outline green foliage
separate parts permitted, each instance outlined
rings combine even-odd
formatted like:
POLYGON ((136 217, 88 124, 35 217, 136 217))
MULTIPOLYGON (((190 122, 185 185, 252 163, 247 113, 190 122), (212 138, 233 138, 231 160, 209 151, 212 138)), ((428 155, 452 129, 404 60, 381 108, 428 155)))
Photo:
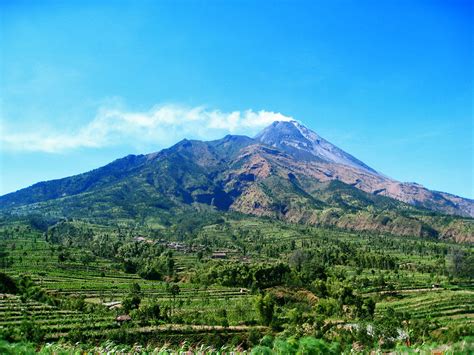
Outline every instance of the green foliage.
POLYGON ((169 294, 174 298, 175 298, 179 295, 180 291, 180 287, 176 284, 171 284, 173 285, 167 285, 169 294))
POLYGON ((270 348, 274 347, 273 346, 274 340, 273 336, 269 335, 265 335, 260 341, 260 345, 270 348))
POLYGON ((327 316, 325 317, 337 316, 341 314, 341 306, 339 302, 335 299, 333 298, 324 298, 320 300, 319 301, 316 307, 316 313, 320 315, 327 316))
POLYGON ((251 354, 295 354, 308 355, 331 354, 338 354, 342 352, 340 346, 337 342, 331 343, 326 343, 323 339, 319 339, 309 336, 308 336, 297 339, 292 338, 286 339, 278 338, 271 342, 267 342, 262 339, 261 345, 259 345, 253 348, 251 354))
POLYGON ((32 354, 36 352, 36 347, 33 343, 23 342, 19 342, 11 343, 0 339, 0 353, 3 354, 7 355, 28 354, 32 354))
POLYGON ((143 324, 149 324, 164 318, 162 314, 161 309, 158 303, 152 303, 154 304, 149 304, 140 306, 134 313, 134 318, 136 318, 143 324))
POLYGON ((453 276, 457 277, 473 279, 474 277, 474 252, 471 251, 469 252, 459 249, 454 249, 450 257, 451 261, 451 266, 450 270, 453 276))
POLYGON ((401 331, 404 327, 403 323, 407 320, 407 315, 397 312, 392 308, 388 307, 385 312, 377 321, 375 325, 375 332, 378 337, 383 340, 383 347, 389 349, 394 345, 399 338, 401 338, 401 331))
POLYGON ((169 341, 171 350, 186 340, 186 350, 196 344, 227 345, 226 351, 237 345, 246 350, 258 345, 263 352, 290 353, 320 351, 339 353, 350 351, 354 343, 358 350, 393 349, 409 343, 414 347, 436 341, 442 344, 456 342, 472 333, 468 326, 473 314, 472 284, 464 271, 472 251, 471 246, 421 239, 357 233, 280 223, 270 219, 251 218, 237 215, 208 219, 202 223, 190 223, 183 229, 173 224, 163 225, 152 219, 149 225, 121 223, 117 225, 96 225, 82 221, 63 221, 47 236, 26 225, 0 225, 0 250, 5 252, 8 265, 2 274, 14 282, 17 291, 8 286, 8 293, 17 293, 0 300, 0 336, 15 342, 28 338, 37 339, 39 350, 43 332, 48 342, 55 344, 54 334, 67 334, 67 341, 79 341, 85 347, 112 339, 131 351, 135 344, 162 344, 169 341), (115 317, 128 312, 133 321, 118 326, 115 317), (213 260, 209 257, 218 249, 227 252, 226 260, 213 260), (122 302, 122 309, 111 306, 117 302, 122 302), (128 262, 131 266, 128 274, 123 271, 128 262), (171 243, 179 243, 179 248, 172 250, 171 243), (38 335, 32 330, 37 324, 38 335))
POLYGON ((16 283, 15 280, 6 274, 0 272, 0 293, 8 293, 15 294, 18 292, 18 288, 16 283))
POLYGON ((321 354, 331 354, 330 349, 328 345, 322 339, 318 339, 311 337, 304 337, 299 340, 299 345, 298 349, 297 354, 308 354, 312 355, 321 354))
POLYGON ((45 335, 45 331, 37 324, 29 320, 23 320, 20 326, 20 331, 21 339, 25 341, 30 341, 36 343, 38 343, 42 341, 45 335))
POLYGON ((256 355, 272 355, 273 353, 272 349, 266 346, 262 346, 261 345, 254 347, 251 352, 251 354, 256 355))
POLYGON ((122 305, 123 311, 127 314, 131 312, 131 311, 139 308, 141 302, 141 298, 139 296, 135 295, 131 295, 129 296, 123 300, 122 305))
POLYGON ((290 342, 280 338, 276 338, 273 344, 273 351, 277 354, 292 354, 296 353, 298 344, 296 342, 296 347, 293 342, 290 342))
POLYGON ((219 284, 225 286, 236 286, 262 288, 267 288, 272 286, 281 285, 284 281, 286 276, 290 273, 290 269, 288 265, 283 263, 267 264, 258 263, 254 264, 228 263, 205 264, 196 274, 196 280, 205 284, 219 284))
POLYGON ((270 325, 273 320, 274 316, 275 306, 276 305, 273 295, 269 293, 263 295, 258 295, 255 302, 255 306, 260 320, 263 325, 270 325))
POLYGON ((123 311, 127 314, 134 310, 138 309, 140 305, 142 296, 141 288, 139 284, 137 283, 133 283, 130 287, 130 291, 126 298, 123 300, 122 305, 123 311))

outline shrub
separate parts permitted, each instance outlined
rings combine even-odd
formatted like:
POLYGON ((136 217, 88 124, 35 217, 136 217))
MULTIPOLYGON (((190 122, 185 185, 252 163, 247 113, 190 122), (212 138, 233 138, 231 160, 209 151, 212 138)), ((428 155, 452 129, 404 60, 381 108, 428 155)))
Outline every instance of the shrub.
POLYGON ((273 347, 274 352, 278 354, 292 354, 296 353, 297 347, 283 339, 276 338, 274 342, 273 347))
POLYGON ((260 345, 265 347, 272 348, 273 346, 274 339, 273 336, 269 335, 265 335, 260 341, 260 345))
POLYGON ((31 341, 37 343, 42 341, 45 335, 45 333, 43 329, 33 322, 27 320, 23 320, 20 326, 20 330, 22 338, 27 341, 31 341))
POLYGON ((304 337, 300 339, 297 354, 303 354, 307 355, 318 354, 326 354, 330 353, 329 347, 327 343, 323 340, 307 336, 309 337, 304 337))
POLYGON ((258 296, 256 300, 256 309, 261 321, 263 325, 268 325, 272 322, 274 314, 275 302, 273 296, 269 293, 268 292, 265 296, 261 295, 258 296))
POLYGON ((273 353, 272 349, 266 346, 263 346, 259 345, 252 349, 251 354, 258 355, 272 355, 273 353))
POLYGON ((0 293, 8 293, 15 294, 18 292, 18 288, 16 282, 9 276, 5 274, 0 272, 0 293))

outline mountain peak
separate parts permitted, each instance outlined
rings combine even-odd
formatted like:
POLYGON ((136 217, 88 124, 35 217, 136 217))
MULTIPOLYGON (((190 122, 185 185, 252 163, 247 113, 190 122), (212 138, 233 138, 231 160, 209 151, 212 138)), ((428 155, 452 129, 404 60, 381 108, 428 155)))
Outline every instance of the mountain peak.
POLYGON ((301 159, 312 160, 321 160, 328 163, 333 163, 340 164, 363 170, 372 174, 379 175, 376 171, 361 161, 331 143, 320 136, 315 132, 309 129, 296 120, 289 121, 276 121, 261 131, 255 138, 257 140, 264 144, 281 149, 301 159))
POLYGON ((373 204, 389 209, 398 206, 383 198, 388 197, 420 207, 424 207, 436 211, 464 216, 474 216, 474 201, 439 192, 432 192, 419 185, 399 182, 383 176, 352 156, 340 149, 297 121, 279 121, 271 124, 253 139, 245 136, 228 135, 220 139, 206 142, 185 139, 168 148, 152 154, 126 157, 103 167, 89 172, 67 178, 41 183, 0 197, 0 211, 16 214, 41 211, 54 216, 90 216, 91 210, 97 210, 97 218, 107 218, 111 215, 122 216, 132 216, 153 214, 153 218, 162 216, 154 214, 158 209, 167 215, 175 210, 188 211, 195 204, 207 204, 224 211, 228 210, 265 216, 287 216, 296 222, 295 216, 318 216, 321 208, 332 207, 358 209, 373 204))

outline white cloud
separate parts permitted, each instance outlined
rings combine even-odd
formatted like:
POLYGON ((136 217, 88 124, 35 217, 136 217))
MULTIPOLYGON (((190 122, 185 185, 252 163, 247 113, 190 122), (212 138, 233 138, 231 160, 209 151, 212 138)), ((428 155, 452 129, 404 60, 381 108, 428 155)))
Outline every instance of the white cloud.
POLYGON ((216 139, 227 133, 234 134, 246 134, 253 135, 259 130, 275 121, 287 121, 293 119, 277 112, 248 110, 244 111, 222 112, 218 110, 209 110, 204 107, 189 108, 177 105, 162 105, 145 112, 135 112, 114 108, 101 107, 94 119, 75 132, 19 132, 3 127, 0 139, 3 150, 26 151, 36 151, 52 153, 62 152, 79 148, 97 148, 125 144, 141 147, 145 145, 152 145, 156 147, 164 147, 184 138, 207 139, 216 139))

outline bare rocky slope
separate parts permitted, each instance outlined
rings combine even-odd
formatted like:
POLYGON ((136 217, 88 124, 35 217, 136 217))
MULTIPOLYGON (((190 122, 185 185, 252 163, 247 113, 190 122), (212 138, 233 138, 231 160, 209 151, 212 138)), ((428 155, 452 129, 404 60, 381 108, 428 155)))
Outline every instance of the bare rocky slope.
POLYGON ((295 121, 289 122, 275 122, 259 134, 256 139, 265 144, 279 149, 289 154, 299 161, 306 161, 310 163, 311 174, 321 181, 338 180, 356 187, 372 194, 387 196, 413 205, 444 213, 470 217, 474 217, 474 201, 450 194, 442 192, 431 191, 416 183, 406 183, 397 181, 379 173, 351 155, 343 151, 315 133, 295 121), (314 174, 319 169, 319 173, 314 174))

